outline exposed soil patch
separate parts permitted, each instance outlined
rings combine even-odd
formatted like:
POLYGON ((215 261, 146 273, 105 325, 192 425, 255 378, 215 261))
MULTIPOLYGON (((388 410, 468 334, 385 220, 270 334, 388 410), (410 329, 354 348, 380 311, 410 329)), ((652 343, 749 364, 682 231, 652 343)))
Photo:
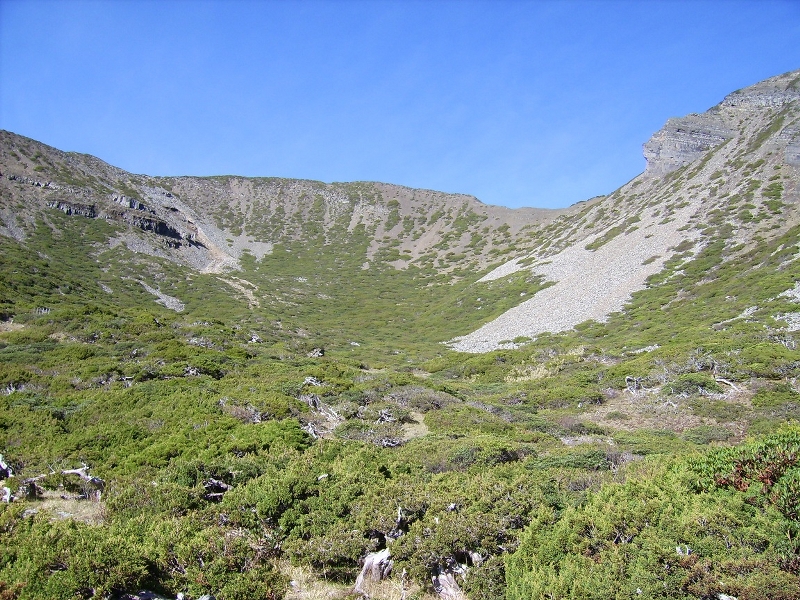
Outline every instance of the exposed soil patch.
POLYGON ((413 420, 411 423, 404 423, 402 427, 403 435, 403 439, 406 441, 416 438, 426 436, 429 432, 429 428, 424 422, 424 414, 419 412, 411 412, 410 415, 413 420))

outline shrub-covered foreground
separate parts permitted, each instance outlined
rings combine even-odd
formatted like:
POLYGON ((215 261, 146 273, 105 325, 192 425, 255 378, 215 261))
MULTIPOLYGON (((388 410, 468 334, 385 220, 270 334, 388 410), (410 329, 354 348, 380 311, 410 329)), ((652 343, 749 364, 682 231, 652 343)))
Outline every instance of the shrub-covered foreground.
POLYGON ((569 508, 560 514, 548 507, 541 507, 521 539, 519 550, 507 559, 508 600, 543 598, 583 598, 587 599, 634 598, 720 598, 733 596, 741 600, 800 598, 800 430, 796 427, 758 441, 752 441, 739 447, 717 450, 701 457, 640 465, 626 483, 607 484, 584 505, 569 508))
POLYGON ((366 553, 388 547, 400 570, 422 583, 433 574, 470 567, 459 583, 470 598, 695 598, 800 599, 800 427, 785 427, 781 432, 737 446, 677 460, 657 457, 631 464, 617 474, 595 470, 594 483, 605 482, 596 492, 582 492, 589 469, 547 467, 531 457, 497 465, 435 473, 409 458, 413 453, 392 453, 360 442, 326 441, 310 445, 291 433, 291 424, 268 423, 269 449, 212 460, 177 458, 166 469, 118 479, 109 490, 103 525, 58 518, 46 510, 30 515, 31 503, 13 503, 0 508, 0 577, 9 598, 111 598, 130 590, 149 589, 173 597, 181 592, 191 599, 210 592, 222 599, 282 598, 289 582, 275 565, 281 559, 312 568, 329 580, 352 584, 366 553), (209 501, 206 484, 211 478, 233 486, 220 502, 209 501))

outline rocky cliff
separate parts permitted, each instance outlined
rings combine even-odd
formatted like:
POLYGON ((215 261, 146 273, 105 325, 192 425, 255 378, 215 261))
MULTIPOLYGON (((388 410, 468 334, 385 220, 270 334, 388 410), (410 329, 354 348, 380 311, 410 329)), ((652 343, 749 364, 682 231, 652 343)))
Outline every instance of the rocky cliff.
MULTIPOLYGON (((742 90, 734 92, 725 97, 721 103, 704 113, 669 119, 663 128, 657 132, 643 145, 643 153, 647 163, 645 174, 656 177, 665 175, 698 159, 710 150, 737 136, 747 116, 758 120, 769 115, 770 111, 779 111, 800 99, 800 76, 797 71, 775 77, 742 90)), ((784 138, 787 142, 787 156, 796 161, 798 146, 796 131, 792 128, 784 133, 784 138)))
POLYGON ((705 153, 732 138, 734 133, 719 115, 711 113, 689 115, 681 118, 673 118, 647 142, 643 145, 643 153, 647 163, 645 174, 654 177, 663 176, 698 159, 705 153))

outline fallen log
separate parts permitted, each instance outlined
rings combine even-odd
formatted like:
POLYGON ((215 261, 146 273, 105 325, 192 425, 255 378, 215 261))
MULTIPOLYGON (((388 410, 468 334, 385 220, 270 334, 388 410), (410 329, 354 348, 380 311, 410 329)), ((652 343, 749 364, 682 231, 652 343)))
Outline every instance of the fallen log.
POLYGON ((68 469, 57 471, 51 467, 50 473, 40 474, 36 476, 25 478, 21 483, 16 494, 9 497, 8 502, 21 498, 34 499, 42 495, 43 491, 38 482, 48 477, 59 474, 63 476, 75 475, 85 483, 82 497, 99 501, 104 490, 105 486, 105 480, 93 476, 88 473, 89 467, 85 463, 82 467, 74 469, 68 469))
POLYGON ((90 475, 88 473, 89 467, 85 464, 80 468, 76 469, 62 470, 61 475, 70 475, 72 474, 76 475, 84 481, 93 485, 96 489, 100 491, 104 490, 105 484, 104 480, 90 475))
POLYGON ((726 379, 719 377, 715 377, 715 381, 719 383, 722 383, 731 387, 736 391, 740 391, 740 389, 732 382, 726 379))

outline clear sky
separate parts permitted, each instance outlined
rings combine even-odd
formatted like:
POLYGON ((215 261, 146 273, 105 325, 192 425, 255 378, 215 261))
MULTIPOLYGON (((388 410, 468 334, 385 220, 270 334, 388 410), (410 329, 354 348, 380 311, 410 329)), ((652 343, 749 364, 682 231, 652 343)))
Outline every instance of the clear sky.
POLYGON ((330 181, 372 180, 474 195, 486 203, 510 206, 560 207, 616 189, 644 169, 641 146, 669 117, 705 111, 731 91, 800 67, 800 1, 790 1, 425 1, 222 1, 160 0, 70 1, 0 0, 0 127, 63 149, 88 153, 129 171, 154 175, 237 175, 294 177, 330 181))

